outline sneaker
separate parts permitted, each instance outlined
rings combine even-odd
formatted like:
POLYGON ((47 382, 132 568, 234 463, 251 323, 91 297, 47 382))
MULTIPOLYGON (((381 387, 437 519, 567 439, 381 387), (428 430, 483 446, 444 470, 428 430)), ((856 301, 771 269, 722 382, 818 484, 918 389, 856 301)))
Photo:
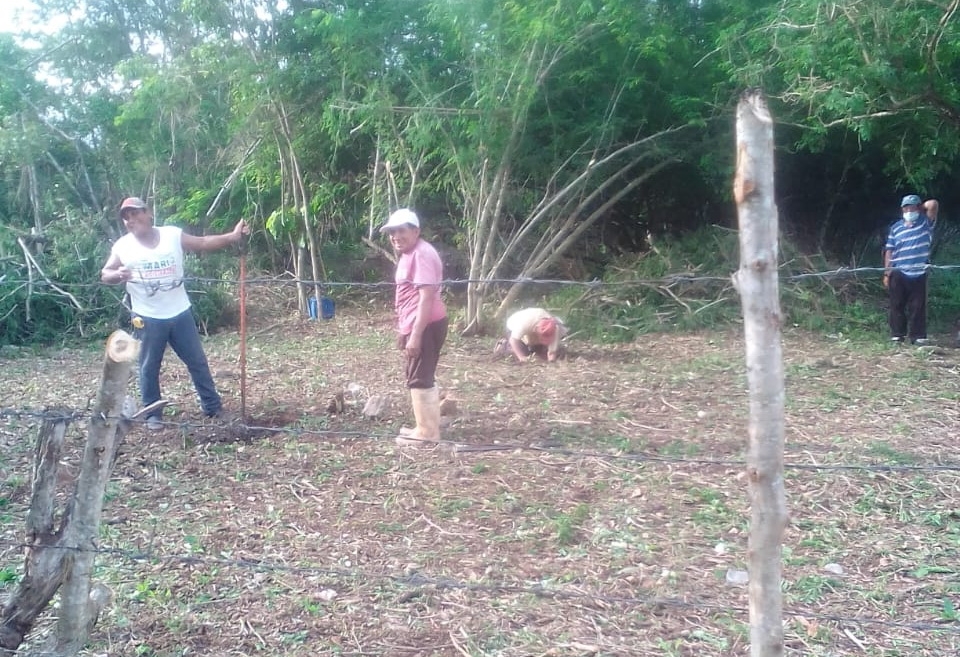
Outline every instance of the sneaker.
POLYGON ((902 336, 894 336, 890 338, 891 342, 900 343, 904 342, 904 337, 902 336))
POLYGON ((932 344, 932 340, 928 338, 917 338, 912 340, 912 344, 919 346, 926 346, 932 344))
POLYGON ((146 428, 150 431, 159 431, 163 429, 163 423, 160 418, 155 416, 152 416, 147 419, 146 424, 146 428))

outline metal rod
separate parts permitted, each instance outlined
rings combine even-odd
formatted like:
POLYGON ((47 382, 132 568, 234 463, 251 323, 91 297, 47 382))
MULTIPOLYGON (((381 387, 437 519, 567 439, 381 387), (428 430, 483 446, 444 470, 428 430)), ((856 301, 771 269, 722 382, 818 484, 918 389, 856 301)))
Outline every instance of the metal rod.
POLYGON ((239 296, 240 311, 240 415, 242 423, 246 425, 246 311, 246 252, 245 243, 241 242, 240 265, 239 296))

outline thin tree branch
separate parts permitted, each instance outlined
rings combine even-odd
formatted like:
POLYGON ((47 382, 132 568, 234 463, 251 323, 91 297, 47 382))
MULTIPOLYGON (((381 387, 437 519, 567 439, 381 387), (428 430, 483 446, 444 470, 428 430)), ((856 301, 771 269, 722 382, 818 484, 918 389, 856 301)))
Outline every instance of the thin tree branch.
MULTIPOLYGON (((83 307, 75 297, 70 293, 57 286, 43 271, 30 252, 26 244, 19 236, 17 240, 28 262, 28 267, 35 268, 43 277, 49 286, 64 296, 68 297, 76 308, 82 311, 83 307)), ((29 320, 29 311, 28 318, 29 320)))

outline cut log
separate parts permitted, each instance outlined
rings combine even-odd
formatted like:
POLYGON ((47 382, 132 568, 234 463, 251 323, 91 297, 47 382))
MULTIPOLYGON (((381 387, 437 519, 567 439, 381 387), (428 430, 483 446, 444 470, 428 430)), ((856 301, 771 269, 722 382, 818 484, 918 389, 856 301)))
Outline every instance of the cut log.
POLYGON ((124 331, 118 330, 111 334, 108 338, 106 345, 106 361, 112 363, 129 363, 134 362, 139 358, 140 342, 124 331))

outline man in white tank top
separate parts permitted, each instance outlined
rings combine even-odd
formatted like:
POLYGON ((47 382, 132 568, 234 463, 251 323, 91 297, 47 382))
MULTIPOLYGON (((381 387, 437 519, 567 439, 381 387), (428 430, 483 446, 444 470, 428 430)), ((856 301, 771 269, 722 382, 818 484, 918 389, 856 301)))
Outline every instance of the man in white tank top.
MULTIPOLYGON (((132 321, 141 344, 139 378, 142 403, 146 406, 161 399, 159 373, 166 346, 170 345, 187 367, 206 417, 215 417, 221 413, 222 401, 215 387, 192 312, 190 300, 183 285, 185 251, 196 252, 214 251, 239 242, 249 230, 242 219, 231 232, 219 235, 199 236, 191 235, 174 226, 155 226, 151 209, 140 198, 127 198, 120 206, 120 218, 128 232, 112 246, 110 255, 101 272, 101 280, 108 284, 125 284, 131 301, 132 321)), ((147 418, 147 427, 154 430, 164 428, 159 413, 147 418)))

